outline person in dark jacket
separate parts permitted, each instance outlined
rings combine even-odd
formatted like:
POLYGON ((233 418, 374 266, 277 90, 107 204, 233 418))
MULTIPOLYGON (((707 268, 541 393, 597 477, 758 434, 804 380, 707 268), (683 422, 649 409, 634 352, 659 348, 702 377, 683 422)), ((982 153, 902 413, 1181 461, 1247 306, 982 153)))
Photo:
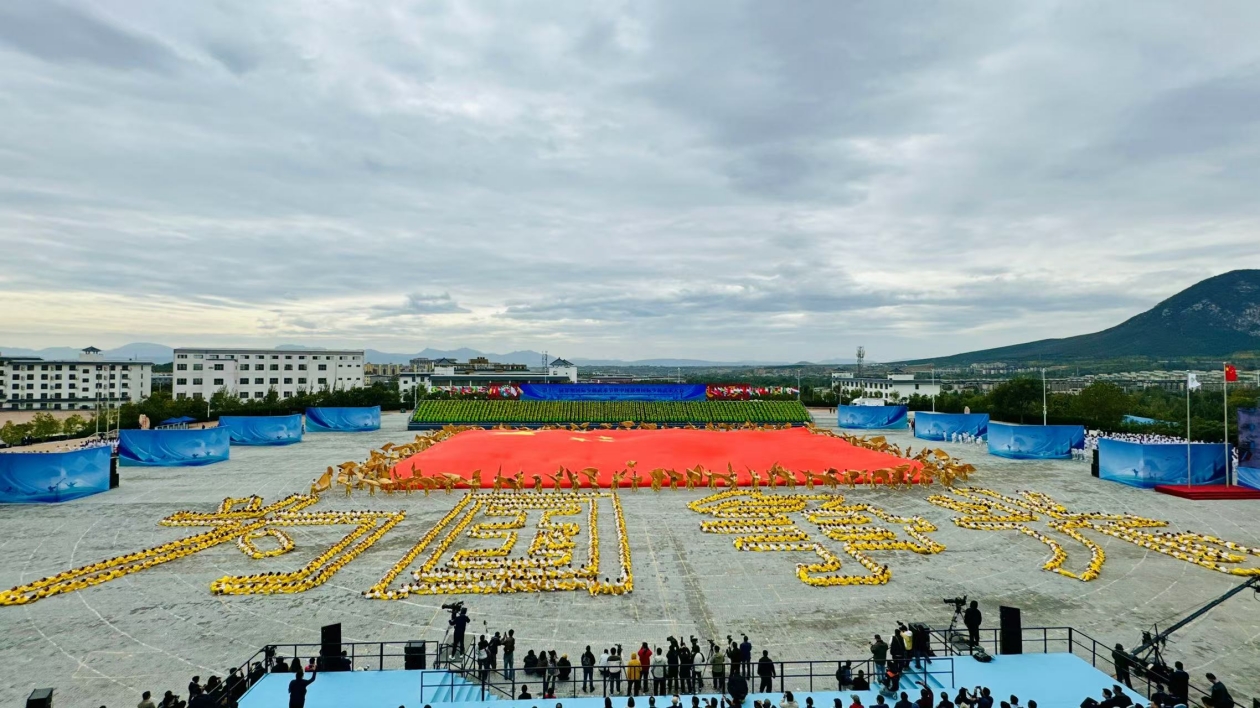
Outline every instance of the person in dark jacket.
POLYGON ((1117 643, 1112 652, 1112 659, 1114 667, 1116 679, 1131 689, 1133 688, 1131 681, 1130 670, 1130 660, 1121 643, 1117 643))
POLYGON ((1188 704, 1189 682, 1189 675, 1184 669, 1182 662, 1178 661, 1174 663, 1174 670, 1170 676, 1169 681, 1169 691, 1174 703, 1188 704))
POLYGON ((536 675, 536 670, 538 663, 538 659, 533 650, 528 650, 522 662, 522 670, 526 676, 531 676, 536 675))
POLYGON ((727 682, 727 692, 730 696, 731 705, 737 708, 741 705, 748 695, 748 683, 740 673, 733 671, 732 672, 727 682))
POLYGON ((978 602, 973 600, 963 614, 963 623, 967 627, 969 636, 968 644, 974 648, 979 644, 980 638, 979 632, 982 622, 982 614, 978 607, 978 602))
POLYGON ((580 658, 583 679, 582 690, 587 691, 594 691, 593 675, 595 662, 595 657, 591 649, 590 645, 587 645, 584 652, 580 658))
POLYGON ((1204 699, 1204 705, 1214 708, 1233 708, 1235 703, 1231 695, 1224 684, 1217 679, 1215 675, 1207 672, 1206 677, 1211 685, 1210 693, 1208 698, 1204 699))
POLYGON ((294 672, 294 679, 290 681, 288 688, 289 698, 289 708, 304 708, 305 699, 308 686, 316 680, 317 675, 317 671, 312 673, 309 679, 305 679, 301 666, 294 672))
POLYGON ((751 678, 751 672, 752 654, 753 646, 746 635, 742 635, 742 641, 739 647, 740 651, 743 675, 747 678, 751 678))
POLYGON ((759 693, 768 693, 773 691, 773 679, 776 675, 776 670, 774 661, 768 657, 768 650, 763 650, 762 656, 758 661, 758 666, 757 671, 759 678, 759 693))

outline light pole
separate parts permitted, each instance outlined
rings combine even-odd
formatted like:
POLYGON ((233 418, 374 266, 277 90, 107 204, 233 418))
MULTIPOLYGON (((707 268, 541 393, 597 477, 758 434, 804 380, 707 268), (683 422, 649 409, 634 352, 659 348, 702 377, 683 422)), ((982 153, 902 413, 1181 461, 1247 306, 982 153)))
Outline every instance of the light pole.
POLYGON ((797 398, 799 402, 801 399, 801 371, 799 368, 797 371, 797 398))
POLYGON ((1046 381, 1045 370, 1043 367, 1041 370, 1043 382, 1043 426, 1047 425, 1047 402, 1046 381))

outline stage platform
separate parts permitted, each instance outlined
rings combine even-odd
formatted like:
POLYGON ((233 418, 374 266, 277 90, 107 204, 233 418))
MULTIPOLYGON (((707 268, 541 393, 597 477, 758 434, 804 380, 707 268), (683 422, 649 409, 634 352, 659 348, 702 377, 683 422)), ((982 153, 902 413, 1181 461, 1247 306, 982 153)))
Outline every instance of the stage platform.
POLYGON ((1153 488, 1161 493, 1192 500, 1244 500, 1255 499, 1260 500, 1260 490, 1239 486, 1213 485, 1157 485, 1153 488))
MULTIPOLYGON (((1112 687, 1117 681, 1070 653, 997 656, 987 665, 968 657, 954 657, 954 676, 934 673, 929 684, 938 698, 945 690, 952 701, 959 687, 987 686, 996 700, 1006 700, 1012 695, 1018 696, 1022 706, 1031 698, 1042 708, 1077 707, 1086 696, 1101 698, 1101 689, 1112 687)), ((420 708, 425 704, 449 706, 475 706, 484 703, 478 699, 479 687, 458 682, 453 701, 449 699, 450 675, 439 671, 392 671, 322 673, 307 691, 306 708, 420 708), (421 692, 421 673, 425 688, 421 692)), ((804 706, 806 697, 812 697, 817 708, 830 708, 837 697, 848 707, 854 694, 867 706, 875 706, 877 691, 837 690, 833 678, 814 678, 815 691, 808 690, 808 679, 791 679, 785 687, 794 692, 797 702, 804 706)), ((269 674, 241 699, 239 708, 273 708, 287 704, 288 674, 269 674)), ((521 700, 489 699, 502 708, 549 708, 560 703, 566 708, 604 708, 603 696, 573 698, 565 695, 571 688, 566 681, 559 686, 559 698, 521 700)), ((753 700, 769 699, 775 706, 782 702, 782 693, 751 694, 744 705, 750 706, 753 700)), ((916 677, 906 674, 901 689, 917 698, 916 677)), ((625 696, 613 697, 614 708, 625 708, 625 696)), ((638 697, 635 705, 647 708, 647 697, 638 697)), ((657 698, 658 706, 669 706, 669 698, 657 698)), ((937 658, 935 670, 940 670, 945 662, 937 658)), ((1136 701, 1145 703, 1145 698, 1131 692, 1136 701)), ((690 705, 690 695, 682 697, 684 706, 690 705)), ((524 682, 533 688, 538 687, 528 679, 524 682)))
MULTIPOLYGON (((568 430, 466 430, 396 464, 393 470, 394 478, 405 479, 421 472, 428 474, 453 472, 469 479, 475 469, 482 470, 482 480, 488 483, 500 468, 506 477, 522 470, 527 486, 532 486, 532 475, 553 475, 561 466, 575 471, 587 468, 597 468, 599 487, 610 488, 613 471, 626 470, 628 461, 634 461, 643 486, 648 485, 648 473, 655 468, 680 470, 702 464, 705 469, 725 473, 730 464, 736 472, 739 486, 750 486, 749 468, 763 473, 776 463, 793 472, 809 470, 818 475, 828 468, 866 471, 909 464, 916 482, 919 462, 856 446, 834 436, 814 433, 803 427, 783 430, 750 430, 718 431, 685 429, 572 431, 568 430)), ((803 485, 804 475, 797 474, 798 482, 803 485)), ((628 477, 621 486, 631 486, 628 477)))

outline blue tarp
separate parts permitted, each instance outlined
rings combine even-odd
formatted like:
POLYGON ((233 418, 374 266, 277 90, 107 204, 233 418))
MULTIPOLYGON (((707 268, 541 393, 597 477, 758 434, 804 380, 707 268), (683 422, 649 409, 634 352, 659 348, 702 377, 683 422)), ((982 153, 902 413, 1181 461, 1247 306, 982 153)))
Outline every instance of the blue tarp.
POLYGON ((1153 425, 1157 423, 1157 420, 1147 417, 1128 415, 1124 415, 1122 419, 1122 423, 1137 425, 1153 425))
POLYGON ((908 426, 907 406, 845 406, 837 406, 837 423, 840 428, 857 429, 883 429, 904 428, 908 426))
POLYGON ((300 442, 303 434, 302 417, 299 413, 286 416, 220 416, 218 425, 230 431, 232 445, 285 445, 300 442))
POLYGON ((380 430, 381 425, 380 406, 372 407, 310 407, 306 408, 307 432, 351 432, 380 430))
POLYGON ((109 490, 110 472, 110 446, 102 446, 61 453, 0 453, 0 503, 45 503, 67 501, 109 490))
POLYGON ((989 415, 984 413, 962 414, 938 413, 919 411, 914 416, 914 436, 921 439, 936 441, 949 440, 955 434, 967 434, 977 437, 983 437, 988 433, 989 415))
MULTIPOLYGON (((1151 488, 1159 484, 1187 485, 1187 446, 1183 444, 1146 444, 1103 438, 1098 441, 1100 478, 1136 487, 1151 488)), ((1197 443, 1189 446, 1192 471, 1189 483, 1194 485, 1224 484, 1226 480, 1226 449, 1224 445, 1197 443)))
POLYGON ((1070 459, 1072 449, 1084 449, 1084 428, 1080 425, 1022 425, 992 422, 988 429, 988 449, 990 454, 1013 459, 1070 459))
POLYGON ((1260 490, 1260 409, 1254 408, 1249 409, 1239 408, 1237 412, 1238 419, 1239 465, 1235 472, 1235 476, 1237 484, 1260 490))
POLYGON ((222 428, 197 429, 121 430, 119 436, 119 463, 124 466, 198 466, 229 460, 229 432, 222 428))
POLYGON ((188 416, 182 416, 164 420, 158 425, 177 425, 196 421, 196 419, 188 416))
POLYGON ((609 400, 660 401, 699 401, 706 400, 707 387, 703 384, 623 384, 537 384, 525 383, 520 386, 522 400, 609 400))

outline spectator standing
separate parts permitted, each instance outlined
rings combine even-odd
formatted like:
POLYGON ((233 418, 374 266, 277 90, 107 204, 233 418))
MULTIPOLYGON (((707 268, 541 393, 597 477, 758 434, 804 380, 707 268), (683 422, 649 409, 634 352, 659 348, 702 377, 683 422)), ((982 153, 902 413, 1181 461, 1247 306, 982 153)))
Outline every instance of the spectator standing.
POLYGON ((680 646, 678 654, 679 658, 679 675, 680 693, 694 693, 694 663, 692 651, 684 644, 680 646))
POLYGON ((758 667, 757 672, 760 679, 758 693, 770 693, 773 689, 773 679, 776 675, 776 671, 774 661, 768 657, 768 650, 763 650, 762 656, 758 661, 758 667))
POLYGON ((305 699, 308 686, 316 680, 318 673, 313 671, 309 679, 305 679, 302 669, 299 667, 295 672, 294 679, 290 681, 288 688, 289 698, 289 708, 304 708, 305 699))
POLYGON ((509 629, 502 643, 503 653, 504 677, 509 680, 514 680, 515 676, 514 660, 515 644, 514 629, 509 629))
POLYGON ((746 678, 751 678, 752 656, 753 646, 746 635, 742 635, 742 641, 740 645, 741 660, 743 665, 742 669, 743 673, 746 678))
POLYGON ((470 621, 468 617, 466 608, 461 608, 459 614, 448 621, 448 624, 454 628, 453 639, 453 644, 457 652, 462 655, 465 649, 465 634, 466 628, 470 621))
POLYGON ((1174 704, 1188 704, 1189 682, 1189 675, 1184 669, 1182 662, 1178 661, 1174 663, 1174 670, 1169 679, 1169 691, 1172 697, 1174 704))
POLYGON ((608 668, 610 686, 608 694, 617 694, 621 692, 622 686, 622 674, 623 668, 620 647, 616 647, 610 657, 608 668))
POLYGON ((581 690, 594 692, 593 678, 595 663, 595 658, 591 649, 590 645, 587 645, 584 652, 580 657, 580 661, 582 668, 583 681, 581 690))
POLYGON ((1122 644, 1117 642, 1112 652, 1112 660, 1114 665, 1115 675, 1116 679, 1131 689, 1133 689, 1130 674, 1130 662, 1122 644))
POLYGON ((878 677, 884 676, 889 647, 879 634, 875 634, 873 643, 870 646, 871 654, 874 667, 874 675, 878 677))
POLYGON ((652 693, 650 682, 651 681, 650 670, 652 661, 653 653, 649 647, 647 642, 642 642, 641 646, 637 653, 641 667, 642 679, 642 689, 644 694, 648 694, 652 693))
POLYGON ((969 645, 974 648, 979 645, 980 637, 979 632, 982 622, 982 614, 978 607, 978 602, 973 600, 964 612, 963 619, 964 625, 967 627, 969 636, 968 641, 969 645))
POLYGON ((626 674, 627 682, 627 694, 633 696, 639 693, 642 676, 642 665, 637 653, 631 652, 628 659, 626 674))
POLYGON ((835 675, 837 680, 838 690, 842 690, 852 682, 852 677, 851 664, 848 660, 839 664, 835 675))
POLYGON ((653 682, 653 695, 664 695, 666 690, 667 676, 667 666, 660 647, 658 647, 651 660, 651 678, 653 682))
POLYGON ((720 693, 725 685, 726 668, 724 655, 718 648, 714 647, 710 661, 710 671, 713 683, 713 690, 720 693))

